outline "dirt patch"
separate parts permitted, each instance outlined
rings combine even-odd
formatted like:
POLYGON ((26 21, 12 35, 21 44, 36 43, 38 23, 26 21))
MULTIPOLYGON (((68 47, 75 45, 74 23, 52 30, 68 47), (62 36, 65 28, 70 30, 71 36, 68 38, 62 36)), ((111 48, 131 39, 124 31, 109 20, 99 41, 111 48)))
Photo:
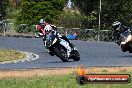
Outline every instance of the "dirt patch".
POLYGON ((50 75, 48 76, 53 75, 64 75, 69 74, 73 72, 74 72, 75 69, 67 68, 57 68, 53 69, 49 68, 51 69, 25 69, 17 70, 5 71, 1 70, 0 73, 0 78, 7 77, 24 77, 39 76, 47 76, 50 75))
POLYGON ((132 71, 132 67, 91 67, 90 69, 86 69, 86 72, 93 73, 100 73, 104 72, 113 73, 118 73, 123 72, 121 73, 126 72, 131 72, 132 71))
MULTIPOLYGON (((59 75, 74 74, 75 74, 75 73, 78 68, 48 68, 44 69, 29 69, 13 70, 0 70, 0 78, 11 77, 25 77, 40 76, 48 76, 59 75)), ((104 72, 111 73, 118 73, 122 72, 120 73, 126 72, 124 73, 132 71, 132 67, 88 67, 90 68, 85 68, 85 69, 87 73, 87 74, 92 73, 98 73, 96 74, 104 72)))

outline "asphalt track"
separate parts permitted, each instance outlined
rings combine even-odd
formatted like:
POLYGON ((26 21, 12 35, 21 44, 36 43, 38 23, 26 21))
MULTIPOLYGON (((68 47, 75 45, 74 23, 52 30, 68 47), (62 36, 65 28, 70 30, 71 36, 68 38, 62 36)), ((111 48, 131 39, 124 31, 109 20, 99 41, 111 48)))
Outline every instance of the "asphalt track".
POLYGON ((76 46, 77 48, 80 53, 81 59, 79 62, 75 62, 72 60, 71 60, 68 62, 62 62, 58 57, 54 56, 50 56, 46 51, 43 45, 42 40, 41 38, 23 38, 5 37, 0 37, 0 48, 12 49, 19 50, 21 51, 34 53, 39 55, 39 58, 35 60, 31 61, 27 61, 23 62, 14 63, 0 64, 0 69, 17 69, 34 68, 39 68, 56 67, 74 67, 82 65, 86 67, 89 66, 132 66, 132 53, 131 53, 125 52, 127 53, 122 52, 119 46, 113 42, 102 42, 88 41, 74 40, 70 42, 73 42, 76 46))

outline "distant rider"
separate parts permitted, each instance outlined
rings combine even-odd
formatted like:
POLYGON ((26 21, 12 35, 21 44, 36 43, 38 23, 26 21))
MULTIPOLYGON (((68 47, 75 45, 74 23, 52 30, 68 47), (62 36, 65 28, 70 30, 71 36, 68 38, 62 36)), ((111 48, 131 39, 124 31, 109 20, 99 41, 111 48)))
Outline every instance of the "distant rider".
MULTIPOLYGON (((53 42, 54 38, 57 37, 64 37, 62 36, 61 35, 58 31, 57 33, 57 29, 56 26, 52 25, 47 22, 46 23, 44 19, 40 19, 39 25, 38 28, 39 34, 41 34, 42 35, 45 47, 48 48, 48 45, 53 42)), ((69 44, 72 48, 73 46, 73 45, 67 38, 66 40, 69 44)))
POLYGON ((44 27, 45 29, 45 20, 44 19, 40 19, 40 20, 37 27, 38 33, 40 36, 44 36, 45 34, 44 27))
POLYGON ((117 21, 115 21, 112 25, 112 26, 114 29, 114 35, 115 41, 119 46, 121 42, 120 38, 120 34, 128 30, 129 29, 124 26, 124 24, 123 26, 121 22, 117 21))
POLYGON ((37 27, 39 35, 43 38, 44 44, 47 48, 47 43, 52 42, 55 37, 56 36, 60 33, 57 33, 57 31, 56 26, 52 25, 47 22, 46 23, 44 19, 40 19, 39 24, 38 22, 38 27, 37 27))

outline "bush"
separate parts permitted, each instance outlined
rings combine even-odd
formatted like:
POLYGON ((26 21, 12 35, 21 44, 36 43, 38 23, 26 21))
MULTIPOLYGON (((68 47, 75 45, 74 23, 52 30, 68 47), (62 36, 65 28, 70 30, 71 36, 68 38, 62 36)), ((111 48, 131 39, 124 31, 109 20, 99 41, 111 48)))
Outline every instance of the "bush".
POLYGON ((33 24, 37 24, 39 20, 43 17, 47 20, 45 21, 47 21, 52 23, 63 10, 64 4, 64 0, 49 0, 51 1, 47 0, 43 1, 43 0, 42 1, 34 0, 23 0, 21 6, 21 10, 18 14, 16 22, 16 24, 29 24, 29 25, 33 24))
POLYGON ((78 12, 66 11, 61 14, 56 22, 57 25, 69 28, 93 28, 94 26, 95 25, 97 24, 94 24, 97 19, 97 18, 92 15, 88 16, 86 16, 78 12))

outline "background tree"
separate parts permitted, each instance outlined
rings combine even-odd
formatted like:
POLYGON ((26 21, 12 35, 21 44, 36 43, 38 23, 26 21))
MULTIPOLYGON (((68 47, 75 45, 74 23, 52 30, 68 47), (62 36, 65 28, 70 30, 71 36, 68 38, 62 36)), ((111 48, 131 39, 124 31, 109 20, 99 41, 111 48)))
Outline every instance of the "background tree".
POLYGON ((8 0, 0 0, 0 20, 1 20, 5 19, 6 15, 6 11, 8 3, 8 0))
POLYGON ((102 1, 102 5, 101 20, 102 26, 103 28, 107 28, 111 27, 111 25, 113 22, 118 20, 119 21, 124 22, 122 23, 128 26, 131 26, 132 22, 131 17, 132 19, 132 0, 104 0, 102 1))
POLYGON ((73 1, 77 7, 78 7, 80 11, 86 15, 88 15, 92 13, 93 11, 97 11, 99 4, 99 0, 73 0, 73 1))
MULTIPOLYGON (((132 19, 131 21, 132 15, 132 0, 102 0, 102 4, 101 17, 101 29, 111 29, 111 25, 114 21, 118 20, 124 23, 125 25, 130 26, 132 23, 132 19)), ((93 16, 96 16, 98 19, 99 9, 99 1, 101 0, 74 0, 75 4, 79 9, 81 12, 87 16, 91 14, 92 13, 96 14, 93 16)), ((97 18, 96 25, 98 24, 98 20, 97 18)))
POLYGON ((46 21, 51 22, 53 22, 63 10, 64 6, 64 0, 22 0, 21 9, 21 10, 17 17, 16 23, 19 24, 24 24, 22 23, 27 24, 37 24, 37 22, 41 19, 39 18, 45 17, 46 21))

